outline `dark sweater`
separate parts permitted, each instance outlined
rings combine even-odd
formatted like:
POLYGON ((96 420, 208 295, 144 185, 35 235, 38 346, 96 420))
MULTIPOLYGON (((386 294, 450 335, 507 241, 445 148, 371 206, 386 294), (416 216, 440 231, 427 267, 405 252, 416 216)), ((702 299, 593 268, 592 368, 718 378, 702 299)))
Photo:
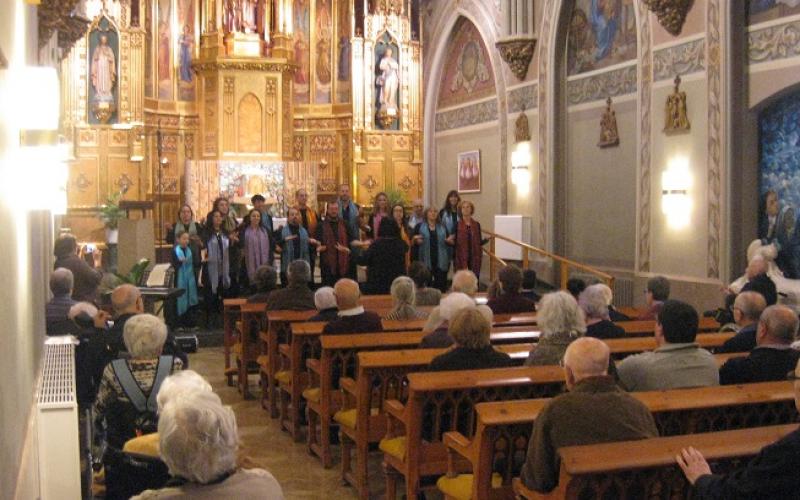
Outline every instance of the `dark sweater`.
POLYGON ((328 322, 336 320, 338 317, 338 308, 334 307, 321 310, 315 315, 308 319, 309 322, 328 322))
POLYGON ((756 347, 756 337, 757 325, 756 323, 743 327, 735 336, 728 340, 721 346, 714 351, 717 353, 749 352, 756 347))
POLYGON ((536 308, 535 302, 525 297, 519 293, 502 293, 498 297, 490 299, 487 304, 491 309, 494 314, 508 314, 530 312, 534 312, 536 308))
POLYGON ((448 326, 446 325, 441 326, 432 332, 424 336, 420 343, 420 348, 446 348, 452 346, 455 342, 448 332, 448 326))
POLYGON ((361 314, 345 316, 340 316, 336 319, 328 323, 323 329, 323 334, 341 334, 377 332, 382 331, 382 325, 380 316, 370 311, 366 311, 361 314))
POLYGON ((600 339, 623 338, 626 336, 625 330, 621 327, 608 320, 601 320, 601 321, 591 325, 587 325, 586 336, 600 339))
POLYGON ((426 371, 440 371, 463 370, 494 368, 502 368, 514 366, 512 359, 508 354, 496 351, 491 346, 481 349, 471 349, 464 347, 457 347, 434 358, 428 367, 426 371))
POLYGON ((314 296, 314 292, 305 284, 300 285, 296 284, 291 284, 287 287, 282 289, 272 290, 267 301, 267 310, 310 310, 315 309, 314 296))
POLYGON ((369 294, 389 294, 391 285, 394 279, 405 274, 405 255, 408 247, 402 239, 396 238, 379 238, 373 242, 358 260, 359 264, 367 266, 367 280, 364 286, 364 293, 369 294))
POLYGON ((729 359, 720 369, 720 384, 725 385, 785 380, 788 372, 793 371, 800 356, 800 352, 787 346, 782 348, 764 346, 753 349, 748 356, 729 359))
POLYGON ((71 254, 57 259, 54 265, 54 269, 61 268, 69 269, 72 273, 74 278, 74 285, 72 293, 72 298, 76 301, 82 301, 93 302, 96 300, 97 288, 100 283, 102 277, 102 273, 88 265, 85 261, 75 254, 71 254))

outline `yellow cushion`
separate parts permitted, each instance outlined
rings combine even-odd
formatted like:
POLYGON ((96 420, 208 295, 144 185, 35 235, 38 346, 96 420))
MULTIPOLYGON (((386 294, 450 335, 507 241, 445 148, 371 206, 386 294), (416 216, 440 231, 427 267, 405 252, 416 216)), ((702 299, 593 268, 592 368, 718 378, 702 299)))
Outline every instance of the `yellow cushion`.
MULTIPOLYGON (((461 500, 469 500, 472 498, 473 478, 473 474, 462 474, 450 479, 446 476, 440 477, 437 481, 437 486, 446 496, 461 500)), ((502 486, 502 475, 493 472, 491 480, 492 488, 498 488, 502 486)))
POLYGON ((238 342, 234 344, 232 351, 235 355, 240 356, 241 356, 242 352, 242 344, 239 342, 238 342))
POLYGON ((265 369, 269 366, 269 359, 268 355, 259 355, 257 358, 257 362, 259 366, 265 369))
POLYGON ((306 400, 311 401, 317 403, 320 401, 320 388, 315 387, 313 388, 308 388, 303 391, 302 395, 306 400))
POLYGON ((406 452, 406 437, 404 436, 388 439, 382 439, 379 444, 379 449, 384 452, 400 460, 404 460, 406 452))
MULTIPOLYGON (((357 428, 357 409, 351 409, 349 410, 342 410, 335 413, 333 417, 334 421, 349 428, 353 429, 357 428)), ((379 413, 379 408, 372 408, 370 412, 373 417, 379 413)))
POLYGON ((128 453, 132 453, 152 457, 159 457, 159 433, 150 433, 129 440, 124 444, 123 451, 128 453))
POLYGON ((286 370, 282 371, 280 371, 276 373, 275 377, 278 382, 289 383, 291 379, 291 375, 290 371, 286 370))

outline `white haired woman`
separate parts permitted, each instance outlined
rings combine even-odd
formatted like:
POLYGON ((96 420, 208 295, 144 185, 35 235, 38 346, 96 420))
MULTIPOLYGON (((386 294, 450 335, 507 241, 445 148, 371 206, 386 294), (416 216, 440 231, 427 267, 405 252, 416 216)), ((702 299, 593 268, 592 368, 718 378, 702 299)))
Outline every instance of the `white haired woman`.
POLYGON ((314 303, 318 313, 310 318, 309 321, 314 322, 327 322, 335 320, 338 316, 338 309, 333 287, 327 286, 323 286, 316 290, 314 294, 314 303))
POLYGON ((235 415, 229 406, 223 406, 218 396, 212 392, 198 391, 182 396, 168 403, 162 411, 158 427, 161 455, 173 479, 167 487, 159 490, 147 490, 135 499, 190 498, 197 500, 225 498, 255 498, 271 500, 280 500, 284 498, 280 485, 270 473, 262 469, 242 469, 237 466, 238 434, 235 415))
POLYGON ((578 301, 580 307, 585 314, 586 324, 586 336, 600 339, 623 338, 626 336, 625 330, 621 327, 615 324, 610 320, 607 299, 606 286, 601 284, 596 284, 588 287, 580 294, 578 301))
POLYGON ((108 364, 104 370, 94 407, 95 418, 101 425, 105 422, 107 447, 103 459, 106 480, 107 498, 125 497, 142 490, 141 484, 131 484, 130 478, 125 476, 122 450, 125 442, 137 435, 154 432, 157 419, 154 399, 163 380, 174 371, 182 370, 183 362, 174 356, 161 356, 167 336, 167 327, 161 319, 149 314, 138 314, 127 320, 123 332, 123 340, 131 359, 117 359, 108 364))
POLYGON ((420 348, 441 348, 450 347, 454 342, 448 331, 449 323, 456 315, 461 310, 471 307, 475 307, 491 324, 493 319, 493 314, 489 308, 484 305, 476 306, 473 298, 464 293, 458 292, 453 292, 443 298, 436 310, 436 313, 439 319, 439 323, 431 332, 426 334, 423 338, 420 344, 420 348))
POLYGON ((455 342, 454 348, 434 358, 428 367, 426 371, 442 371, 513 367, 513 362, 509 355, 495 350, 490 343, 491 321, 475 306, 470 306, 457 312, 449 323, 448 332, 455 342))
POLYGON ((541 299, 537 320, 541 333, 539 338, 530 353, 524 365, 556 365, 561 363, 569 343, 585 335, 586 329, 583 314, 573 296, 563 291, 559 291, 547 294, 541 299))
POLYGON ((425 319, 429 316, 427 312, 420 310, 415 307, 415 302, 416 292, 414 283, 412 279, 406 276, 402 276, 394 279, 391 285, 390 290, 393 303, 393 309, 383 318, 387 320, 399 320, 404 321, 425 319))

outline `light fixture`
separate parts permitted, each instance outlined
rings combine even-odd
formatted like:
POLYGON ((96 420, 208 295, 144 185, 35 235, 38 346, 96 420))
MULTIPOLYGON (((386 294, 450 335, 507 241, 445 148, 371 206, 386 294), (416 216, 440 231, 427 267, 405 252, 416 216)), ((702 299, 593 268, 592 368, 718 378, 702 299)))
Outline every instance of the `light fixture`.
POLYGON ((687 157, 680 155, 670 159, 666 168, 662 174, 662 213, 666 216, 668 226, 673 229, 680 229, 686 227, 690 221, 692 203, 689 193, 692 183, 692 179, 689 167, 689 162, 687 157))
POLYGON ((57 131, 59 123, 60 103, 60 84, 56 69, 52 67, 36 66, 24 66, 11 69, 11 90, 8 94, 13 96, 28 95, 35 96, 35 99, 12 99, 9 103, 12 107, 17 124, 20 130, 20 145, 24 147, 47 145, 53 146, 58 144, 58 136, 57 131))

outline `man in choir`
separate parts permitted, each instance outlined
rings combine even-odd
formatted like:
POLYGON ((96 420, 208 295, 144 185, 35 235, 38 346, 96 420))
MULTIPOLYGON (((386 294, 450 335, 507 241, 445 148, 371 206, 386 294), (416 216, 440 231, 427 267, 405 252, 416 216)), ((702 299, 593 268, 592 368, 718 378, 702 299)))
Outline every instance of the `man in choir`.
MULTIPOLYGON (((289 265, 296 260, 305 260, 311 267, 311 247, 315 247, 319 244, 316 239, 310 237, 308 232, 301 224, 300 211, 294 207, 289 207, 287 214, 287 225, 282 228, 279 232, 278 244, 281 251, 281 280, 282 284, 286 283, 286 273, 289 265)), ((309 271, 309 282, 311 278, 309 271)))
POLYGON ((350 279, 341 279, 335 284, 334 292, 338 309, 338 318, 328 323, 323 330, 323 334, 339 334, 373 332, 382 331, 381 317, 372 311, 366 311, 360 303, 360 289, 358 283, 350 279))
MULTIPOLYGON (((318 219, 317 213, 308 204, 308 194, 306 190, 302 188, 297 190, 296 195, 296 203, 295 207, 299 212, 301 220, 301 224, 306 230, 310 238, 316 238, 317 233, 318 219)), ((316 258, 316 252, 309 250, 309 261, 311 273, 311 283, 314 284, 314 275, 316 258)))
POLYGON ((422 199, 417 198, 413 203, 413 210, 407 221, 408 233, 413 235, 417 226, 417 225, 422 223, 426 221, 424 206, 422 199))
POLYGON ((645 292, 645 296, 647 308, 638 318, 640 320, 655 320, 664 302, 669 298, 670 290, 670 284, 666 277, 661 276, 657 276, 649 279, 645 292))
POLYGON ((347 184, 341 184, 339 188, 339 194, 338 198, 339 218, 345 223, 350 234, 356 239, 358 238, 360 225, 359 222, 359 213, 360 207, 351 200, 350 186, 347 184))
POLYGON ((716 353, 747 352, 751 351, 756 345, 756 332, 761 314, 767 306, 764 298, 760 293, 752 291, 739 293, 733 304, 733 317, 736 324, 739 328, 738 333, 732 338, 727 341, 720 347, 715 350, 716 353))
POLYGON ((339 279, 350 276, 350 257, 351 253, 350 242, 354 239, 349 232, 345 223, 339 216, 339 206, 337 201, 328 203, 325 218, 317 226, 316 238, 320 243, 317 248, 320 258, 320 267, 323 286, 333 286, 339 279))
POLYGON ((564 371, 568 392, 553 399, 541 412, 534 423, 525 463, 521 473, 521 480, 528 488, 544 493, 552 491, 558 484, 560 464, 558 449, 562 447, 658 437, 658 431, 651 413, 645 405, 622 390, 608 374, 610 348, 602 341, 594 338, 584 337, 572 342, 567 349, 564 358, 564 371))

